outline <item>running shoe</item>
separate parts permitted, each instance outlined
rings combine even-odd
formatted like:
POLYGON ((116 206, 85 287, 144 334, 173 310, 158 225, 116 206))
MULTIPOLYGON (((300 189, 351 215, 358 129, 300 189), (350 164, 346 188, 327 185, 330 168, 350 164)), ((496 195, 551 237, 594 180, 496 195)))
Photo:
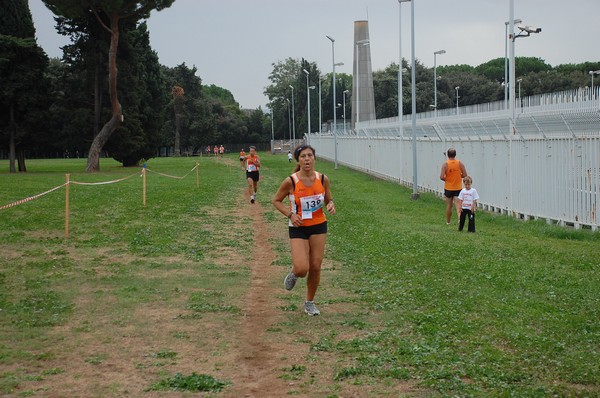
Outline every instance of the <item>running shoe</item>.
POLYGON ((284 282, 284 288, 289 291, 291 291, 294 287, 298 279, 298 277, 294 274, 291 272, 285 277, 284 282))
POLYGON ((313 301, 305 301, 304 307, 305 313, 309 315, 310 316, 315 316, 320 315, 320 312, 313 301))
POLYGON ((255 195, 252 195, 250 201, 251 203, 255 203, 255 195))

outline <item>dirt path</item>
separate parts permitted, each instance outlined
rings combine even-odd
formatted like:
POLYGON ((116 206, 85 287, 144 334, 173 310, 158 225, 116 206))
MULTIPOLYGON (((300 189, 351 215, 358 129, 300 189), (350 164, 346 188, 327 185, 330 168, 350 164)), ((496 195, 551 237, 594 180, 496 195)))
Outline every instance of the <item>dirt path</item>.
POLYGON ((284 318, 276 307, 276 296, 281 293, 279 273, 274 271, 272 263, 277 256, 270 243, 271 235, 268 227, 264 220, 265 206, 271 205, 258 202, 249 205, 248 193, 244 192, 244 200, 250 207, 254 237, 254 249, 252 254, 250 287, 245 300, 244 310, 246 314, 241 327, 237 361, 240 373, 234 379, 234 386, 224 395, 232 397, 252 397, 283 396, 288 387, 286 382, 278 377, 281 369, 285 364, 281 358, 293 354, 290 349, 298 350, 298 347, 293 347, 281 341, 274 341, 272 335, 266 329, 284 318))
MULTIPOLYGON (((334 340, 366 336, 375 315, 359 316, 353 300, 344 300, 347 294, 332 282, 342 266, 326 258, 323 265, 323 285, 319 292, 319 303, 324 316, 307 318, 300 307, 305 287, 304 280, 291 294, 282 288, 283 277, 289 269, 284 216, 275 218, 268 193, 260 192, 256 204, 250 204, 246 186, 237 188, 230 193, 237 197, 233 206, 218 206, 195 214, 198 221, 197 235, 205 234, 210 237, 210 245, 199 239, 193 247, 199 250, 207 245, 205 257, 196 259, 173 253, 146 257, 142 268, 137 257, 125 249, 103 248, 92 250, 70 247, 60 255, 73 259, 73 264, 84 264, 84 270, 75 267, 65 270, 79 278, 80 284, 76 288, 73 313, 65 324, 56 327, 36 345, 27 348, 27 358, 16 360, 8 372, 27 375, 30 380, 22 381, 11 397, 34 395, 48 397, 138 397, 193 396, 194 392, 155 391, 152 386, 171 375, 205 374, 230 383, 220 392, 201 396, 236 397, 314 397, 333 396, 359 398, 373 396, 389 397, 415 395, 411 382, 387 381, 370 385, 334 379, 339 369, 354 366, 354 359, 333 351, 334 340), (207 310, 192 310, 189 303, 196 305, 207 304, 207 310), (219 310, 221 305, 234 310, 219 310), (322 349, 312 350, 317 343, 322 349)), ((224 159, 231 172, 243 173, 233 161, 224 159)))

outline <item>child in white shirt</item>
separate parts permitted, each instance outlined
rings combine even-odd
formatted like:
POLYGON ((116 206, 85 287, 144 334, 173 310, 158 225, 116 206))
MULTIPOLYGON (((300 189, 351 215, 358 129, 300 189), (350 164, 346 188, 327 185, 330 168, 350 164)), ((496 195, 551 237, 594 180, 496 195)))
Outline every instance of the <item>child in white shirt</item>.
POLYGON ((458 197, 460 201, 461 209, 459 225, 458 230, 461 231, 463 230, 466 218, 468 217, 468 232, 475 232, 475 214, 477 206, 477 201, 480 199, 476 189, 472 187, 472 178, 468 176, 463 178, 464 188, 460 192, 458 197))

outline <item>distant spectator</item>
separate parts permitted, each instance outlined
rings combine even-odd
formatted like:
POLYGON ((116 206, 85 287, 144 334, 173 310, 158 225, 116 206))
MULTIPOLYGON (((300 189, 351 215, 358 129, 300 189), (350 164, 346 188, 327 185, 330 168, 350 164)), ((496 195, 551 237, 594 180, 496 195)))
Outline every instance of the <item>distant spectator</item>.
POLYGON ((446 224, 450 226, 452 213, 452 207, 454 203, 458 216, 460 213, 460 205, 458 197, 462 188, 462 178, 467 177, 467 172, 465 166, 460 160, 456 159, 456 148, 448 148, 447 155, 448 159, 443 163, 440 175, 440 179, 444 181, 444 195, 447 206, 446 207, 446 224))
POLYGON ((464 185, 465 186, 460 192, 458 197, 461 205, 461 210, 459 218, 459 225, 458 230, 462 231, 464 227, 465 221, 468 217, 468 232, 475 232, 475 214, 479 197, 477 190, 472 187, 472 178, 468 176, 463 179, 464 185))

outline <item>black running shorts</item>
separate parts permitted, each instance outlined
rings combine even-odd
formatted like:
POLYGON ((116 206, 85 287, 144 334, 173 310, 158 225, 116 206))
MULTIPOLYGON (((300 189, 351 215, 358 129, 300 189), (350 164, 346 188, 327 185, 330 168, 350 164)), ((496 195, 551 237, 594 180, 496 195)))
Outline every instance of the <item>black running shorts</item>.
POLYGON ((259 180, 259 171, 255 171, 249 172, 247 170, 246 175, 246 177, 253 180, 253 181, 258 182, 259 180))
POLYGON ((312 235, 323 234, 327 234, 327 222, 311 226, 303 227, 289 227, 289 239, 303 239, 307 240, 312 235))

